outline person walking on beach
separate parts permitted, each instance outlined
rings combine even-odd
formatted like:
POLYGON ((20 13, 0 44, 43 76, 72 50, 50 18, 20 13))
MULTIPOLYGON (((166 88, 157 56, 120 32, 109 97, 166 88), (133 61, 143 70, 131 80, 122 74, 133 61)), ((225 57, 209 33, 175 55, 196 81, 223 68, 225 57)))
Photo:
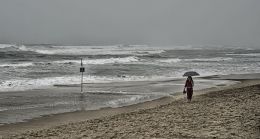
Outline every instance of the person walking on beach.
POLYGON ((194 84, 193 80, 191 76, 188 76, 188 77, 185 84, 183 93, 187 93, 187 96, 188 102, 191 102, 192 97, 193 93, 193 88, 194 84))

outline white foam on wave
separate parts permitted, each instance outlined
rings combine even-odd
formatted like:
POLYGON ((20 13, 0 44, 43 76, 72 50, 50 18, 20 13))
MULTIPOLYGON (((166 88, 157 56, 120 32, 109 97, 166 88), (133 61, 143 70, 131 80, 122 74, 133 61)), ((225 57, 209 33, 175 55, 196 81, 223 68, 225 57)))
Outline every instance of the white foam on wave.
POLYGON ((164 59, 158 60, 159 62, 166 63, 177 63, 182 61, 186 61, 199 62, 213 62, 228 61, 233 60, 233 58, 227 57, 217 57, 213 58, 202 58, 188 59, 172 58, 168 59, 164 59))
POLYGON ((55 54, 55 52, 53 52, 53 50, 47 47, 41 46, 43 47, 37 46, 30 46, 20 45, 4 44, 0 44, 0 49, 6 49, 8 52, 8 50, 11 51, 27 51, 34 52, 42 54, 55 54))
POLYGON ((0 107, 0 112, 3 111, 9 110, 6 108, 0 107))
POLYGON ((0 44, 0 49, 7 48, 13 46, 12 44, 0 44))
POLYGON ((55 51, 54 53, 52 49, 48 49, 44 47, 30 47, 22 45, 23 46, 19 46, 18 49, 22 51, 30 51, 42 54, 55 54, 55 51))
POLYGON ((89 55, 104 54, 109 51, 103 50, 103 48, 99 49, 92 49, 92 47, 90 46, 54 46, 53 49, 49 50, 39 50, 36 52, 43 54, 51 54, 68 55, 89 55))
MULTIPOLYGON (((83 64, 97 64, 95 65, 103 64, 118 63, 125 63, 138 62, 139 60, 138 58, 134 56, 129 56, 131 57, 116 58, 100 59, 83 59, 83 64)), ((52 63, 64 64, 75 63, 79 64, 82 62, 79 60, 64 60, 60 61, 55 61, 52 63)))
POLYGON ((71 81, 71 82, 75 82, 76 81, 71 78, 61 77, 53 77, 51 78, 32 79, 28 79, 12 80, 5 81, 0 84, 0 87, 1 91, 19 91, 24 90, 35 89, 44 87, 49 86, 60 83, 63 83, 71 81))
MULTIPOLYGON (((61 77, 51 77, 35 79, 23 79, 9 80, 1 82, 0 83, 0 92, 7 91, 19 91, 35 89, 43 89, 47 87, 52 87, 55 85, 63 85, 80 84, 81 79, 80 78, 79 76, 65 76, 61 77)), ((153 80, 159 78, 161 77, 156 77, 134 76, 119 76, 117 77, 113 76, 107 77, 109 76, 96 76, 86 75, 88 76, 84 76, 84 83, 109 83, 113 82, 132 81, 142 81, 153 80)))
POLYGON ((119 49, 115 46, 52 46, 54 47, 50 50, 46 50, 36 51, 39 53, 46 54, 50 54, 67 55, 97 55, 114 54, 129 54, 128 52, 120 51, 115 51, 119 49), (96 49, 97 48, 99 49, 96 49))
POLYGON ((33 63, 29 62, 27 63, 10 63, 0 64, 0 67, 24 67, 33 66, 33 63))
POLYGON ((55 54, 62 55, 108 55, 106 54, 115 55, 139 55, 156 54, 165 52, 164 50, 160 49, 156 48, 158 49, 147 47, 119 47, 115 45, 116 46, 54 46, 50 47, 42 46, 31 46, 19 45, 4 44, 0 44, 0 48, 5 48, 6 50, 15 51, 29 51, 38 53, 43 54, 51 55, 55 54))
POLYGON ((170 59, 164 59, 158 60, 159 62, 166 63, 177 63, 181 61, 181 59, 177 58, 172 58, 170 59))
MULTIPOLYGON (((139 60, 138 58, 134 56, 129 56, 131 57, 117 58, 100 59, 91 59, 83 60, 83 64, 93 64, 98 65, 102 64, 119 63, 125 63, 138 62, 139 60)), ((74 63, 79 64, 82 62, 79 60, 60 60, 62 61, 45 62, 40 62, 34 63, 30 62, 20 63, 8 63, 0 64, 0 67, 27 67, 37 65, 45 65, 53 63, 56 64, 69 64, 74 63)))
POLYGON ((137 95, 129 97, 118 99, 112 100, 106 103, 106 105, 110 106, 111 107, 122 107, 122 106, 134 104, 139 103, 145 101, 151 100, 151 96, 145 95, 137 95))
POLYGON ((65 54, 74 55, 78 54, 85 55, 109 55, 107 54, 114 55, 139 55, 156 54, 161 53, 165 52, 165 51, 161 49, 157 49, 148 47, 127 47, 109 46, 55 46, 52 52, 56 54, 65 54))

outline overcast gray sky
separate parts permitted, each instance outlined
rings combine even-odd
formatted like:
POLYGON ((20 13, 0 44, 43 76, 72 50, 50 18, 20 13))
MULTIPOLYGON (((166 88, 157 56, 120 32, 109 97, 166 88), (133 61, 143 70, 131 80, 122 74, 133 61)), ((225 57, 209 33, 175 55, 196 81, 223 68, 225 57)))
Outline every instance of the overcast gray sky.
POLYGON ((231 45, 260 45, 260 0, 0 0, 0 42, 25 43, 50 43, 75 44, 117 44, 121 43, 136 44, 160 44, 165 45, 188 44, 208 44, 231 45))

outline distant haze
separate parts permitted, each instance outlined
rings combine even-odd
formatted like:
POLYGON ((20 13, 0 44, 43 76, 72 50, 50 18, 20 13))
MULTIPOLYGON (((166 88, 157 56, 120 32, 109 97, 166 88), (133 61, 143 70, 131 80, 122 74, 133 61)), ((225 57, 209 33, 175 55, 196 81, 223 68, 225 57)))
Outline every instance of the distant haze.
POLYGON ((249 46, 249 45, 260 46, 260 0, 0 0, 0 43, 45 43, 68 44, 78 45, 81 44, 156 44, 165 45, 190 44, 244 45, 249 46))

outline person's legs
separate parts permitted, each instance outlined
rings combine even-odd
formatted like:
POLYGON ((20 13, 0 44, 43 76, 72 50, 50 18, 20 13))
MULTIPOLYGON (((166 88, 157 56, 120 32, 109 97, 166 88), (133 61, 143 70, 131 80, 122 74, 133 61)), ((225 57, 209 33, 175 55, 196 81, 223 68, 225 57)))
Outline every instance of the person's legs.
POLYGON ((191 101, 193 93, 193 89, 191 87, 191 91, 190 100, 191 101))
POLYGON ((193 93, 193 89, 191 88, 187 88, 187 96, 188 102, 190 102, 192 98, 193 93))

